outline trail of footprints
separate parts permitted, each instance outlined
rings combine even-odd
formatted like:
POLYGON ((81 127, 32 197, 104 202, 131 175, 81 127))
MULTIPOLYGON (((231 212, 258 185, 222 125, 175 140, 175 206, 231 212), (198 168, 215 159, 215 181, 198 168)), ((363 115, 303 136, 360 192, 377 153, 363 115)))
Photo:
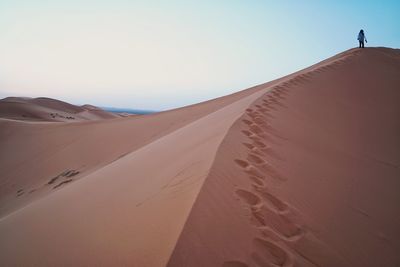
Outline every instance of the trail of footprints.
MULTIPOLYGON (((304 231, 300 225, 294 219, 294 213, 287 204, 278 198, 266 188, 265 181, 268 179, 273 179, 280 182, 284 182, 287 179, 279 173, 275 169, 266 159, 266 157, 281 159, 266 143, 274 143, 278 139, 284 139, 268 124, 268 120, 273 116, 269 112, 286 107, 279 101, 283 100, 287 93, 287 88, 283 86, 276 86, 268 95, 252 108, 246 110, 247 117, 242 120, 247 129, 241 132, 250 140, 242 144, 247 149, 247 157, 244 159, 236 159, 234 160, 237 165, 247 176, 251 184, 251 189, 237 189, 235 193, 240 199, 249 209, 251 214, 250 219, 251 224, 258 229, 260 234, 253 241, 253 251, 251 255, 251 259, 255 265, 260 267, 269 266, 294 266, 294 257, 288 248, 284 244, 288 242, 294 242, 302 238, 304 231)), ((223 264, 224 267, 245 267, 249 265, 242 262, 236 261, 228 261, 223 264)))
MULTIPOLYGON (((306 232, 295 213, 288 205, 270 192, 265 184, 266 179, 272 179, 282 182, 286 180, 265 158, 270 157, 277 159, 282 158, 265 144, 277 144, 277 140, 286 140, 269 125, 269 120, 274 118, 273 112, 286 107, 282 102, 288 94, 290 87, 300 85, 310 81, 314 77, 327 71, 334 69, 357 56, 359 52, 352 52, 326 64, 317 67, 277 85, 252 107, 246 110, 247 118, 242 119, 243 124, 248 128, 241 132, 250 140, 242 144, 248 151, 246 159, 234 159, 235 163, 247 176, 251 184, 251 189, 237 189, 235 193, 249 209, 251 214, 250 221, 259 231, 259 236, 254 238, 251 256, 253 266, 261 267, 280 266, 286 267, 295 265, 295 253, 304 259, 304 255, 297 253, 290 248, 295 242, 303 238, 306 232)), ((240 261, 224 261, 222 267, 249 267, 249 265, 240 261)))
MULTIPOLYGON (((64 171, 58 175, 52 178, 45 184, 46 186, 51 185, 53 185, 53 189, 55 189, 69 183, 73 181, 73 177, 81 173, 80 172, 80 171, 72 169, 69 169, 64 171)), ((25 189, 19 189, 16 194, 16 197, 20 197, 25 194, 25 189)), ((41 188, 32 188, 26 192, 30 194, 40 189, 41 188)))

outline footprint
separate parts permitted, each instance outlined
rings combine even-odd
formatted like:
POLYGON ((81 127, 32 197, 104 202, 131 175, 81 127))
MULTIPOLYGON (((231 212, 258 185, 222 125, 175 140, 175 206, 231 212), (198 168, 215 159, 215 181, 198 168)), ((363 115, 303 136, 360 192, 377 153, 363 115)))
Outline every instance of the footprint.
POLYGON ((275 243, 271 241, 260 238, 255 238, 253 241, 254 250, 257 251, 252 254, 252 258, 256 263, 257 265, 262 266, 273 266, 269 264, 271 263, 280 266, 284 266, 289 259, 288 253, 282 248, 275 243))
POLYGON ((250 165, 247 161, 239 159, 236 159, 234 160, 236 164, 243 168, 248 168, 250 165))
POLYGON ((264 186, 264 182, 258 177, 254 176, 251 176, 249 177, 251 181, 253 181, 256 185, 260 186, 264 186))
POLYGON ((253 118, 259 116, 259 114, 257 114, 257 115, 253 113, 248 113, 250 114, 246 114, 252 119, 255 119, 253 118))
POLYGON ((284 212, 288 210, 288 205, 269 192, 268 191, 267 189, 259 187, 255 187, 255 189, 263 199, 269 202, 273 207, 275 209, 280 212, 284 212))
POLYGON ((271 107, 271 103, 263 103, 263 105, 265 108, 264 109, 268 110, 266 111, 271 111, 272 110, 271 107))
POLYGON ((250 151, 253 153, 262 157, 266 155, 265 154, 260 148, 255 147, 250 151))
POLYGON ((253 144, 257 147, 262 148, 266 148, 267 147, 263 142, 259 141, 254 141, 253 144))
POLYGON ((63 185, 73 181, 72 179, 69 179, 65 180, 53 187, 53 189, 55 189, 63 185))
POLYGON ((257 116, 260 116, 260 113, 256 111, 255 112, 249 113, 248 116, 251 116, 249 117, 253 118, 257 116))
POLYGON ((255 135, 249 131, 245 130, 240 131, 247 136, 249 137, 253 135, 255 135))
POLYGON ((116 160, 120 159, 124 157, 130 153, 128 152, 129 153, 124 153, 119 156, 118 157, 116 160))
POLYGON ((254 134, 252 134, 252 135, 248 137, 252 140, 254 141, 252 142, 261 142, 263 139, 261 135, 261 137, 254 134))
POLYGON ((248 143, 242 143, 244 146, 251 150, 254 150, 252 149, 257 148, 253 145, 248 143))
POLYGON ((265 106, 270 110, 268 111, 273 111, 276 110, 274 111, 278 110, 273 106, 273 103, 269 103, 271 104, 264 104, 264 106, 265 106))
POLYGON ((67 177, 72 177, 80 173, 79 171, 74 170, 70 170, 65 172, 62 174, 62 176, 67 177))
POLYGON ((284 99, 280 94, 281 93, 276 92, 272 92, 272 93, 275 98, 284 99))
POLYGON ((248 267, 248 265, 240 261, 225 261, 222 265, 222 267, 248 267))
POLYGON ((295 85, 299 85, 303 83, 303 79, 301 77, 297 77, 293 79, 293 84, 295 85))
MULTIPOLYGON (((260 108, 259 111, 264 114, 269 111, 267 108, 260 108)), ((265 104, 264 102, 263 106, 265 104)))
POLYGON ((241 189, 239 189, 235 191, 235 192, 240 198, 248 204, 252 206, 258 205, 261 201, 260 197, 259 197, 253 193, 249 191, 241 189))
POLYGON ((253 109, 249 108, 248 108, 247 107, 246 112, 251 112, 249 113, 253 112, 253 109))
POLYGON ((72 177, 80 173, 80 171, 74 170, 67 170, 58 175, 50 179, 47 183, 49 185, 50 185, 56 182, 59 178, 64 177, 72 177))
POLYGON ((257 210, 252 210, 252 215, 257 222, 260 229, 264 226, 271 228, 277 232, 283 238, 289 240, 295 239, 301 236, 303 232, 300 226, 295 223, 284 215, 277 213, 265 206, 263 206, 257 210))
POLYGON ((257 164, 263 164, 266 162, 263 159, 256 155, 252 154, 248 154, 248 155, 247 159, 251 162, 257 164))
POLYGON ((248 125, 252 125, 254 123, 252 121, 245 119, 244 119, 241 121, 248 125))
POLYGON ((297 82, 293 79, 292 78, 289 82, 290 85, 293 86, 297 85, 297 82))
POLYGON ((306 72, 305 74, 301 74, 297 77, 300 79, 304 81, 308 81, 309 80, 306 72))
POLYGON ((256 134, 259 135, 265 132, 258 126, 256 125, 251 125, 249 128, 251 132, 256 134))
POLYGON ((262 156, 266 155, 265 154, 262 150, 251 144, 248 143, 244 143, 242 144, 252 152, 258 155, 262 156))
POLYGON ((256 124, 265 124, 265 122, 263 118, 264 117, 258 116, 254 118, 253 119, 256 124))
POLYGON ((52 178, 46 183, 49 185, 54 183, 54 181, 55 183, 57 179, 60 178, 60 175, 57 176, 52 178))
POLYGON ((259 229, 261 229, 266 226, 266 224, 265 220, 262 216, 262 215, 259 211, 251 209, 251 214, 250 223, 259 229))
POLYGON ((24 190, 23 189, 19 189, 17 192, 17 197, 19 197, 24 194, 24 190))
POLYGON ((253 166, 251 165, 244 171, 248 174, 252 176, 253 176, 257 177, 261 179, 265 179, 265 177, 262 172, 261 172, 256 168, 253 166))
POLYGON ((272 131, 270 132, 274 131, 274 128, 269 124, 265 121, 261 121, 263 122, 257 124, 261 125, 262 128, 268 131, 272 131))
POLYGON ((290 86, 288 82, 285 82, 281 85, 286 87, 290 86))

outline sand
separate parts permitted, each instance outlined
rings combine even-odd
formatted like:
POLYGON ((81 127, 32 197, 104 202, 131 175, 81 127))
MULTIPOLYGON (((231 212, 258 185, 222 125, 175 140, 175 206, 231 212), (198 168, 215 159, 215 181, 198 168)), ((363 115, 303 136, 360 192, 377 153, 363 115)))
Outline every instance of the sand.
MULTIPOLYGON (((397 190, 400 186, 400 104, 400 50, 385 48, 366 48, 349 50, 303 70, 277 80, 224 97, 175 110, 148 115, 121 118, 54 122, 17 119, 8 116, 0 121, 0 259, 0 266, 222 266, 226 267, 267 266, 396 266, 400 264, 400 195, 397 190)), ((49 107, 63 111, 66 106, 49 107)), ((41 109, 42 117, 48 110, 41 109)))
POLYGON ((115 118, 121 117, 117 114, 105 111, 103 109, 90 105, 78 106, 58 100, 44 97, 37 98, 21 97, 8 97, 0 100, 0 118, 7 119, 27 121, 57 121, 61 122, 95 120, 115 118))

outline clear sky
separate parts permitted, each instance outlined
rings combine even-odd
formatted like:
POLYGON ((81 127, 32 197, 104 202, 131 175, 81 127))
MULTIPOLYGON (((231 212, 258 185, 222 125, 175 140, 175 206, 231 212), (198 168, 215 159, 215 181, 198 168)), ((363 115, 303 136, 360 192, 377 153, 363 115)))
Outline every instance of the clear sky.
POLYGON ((90 0, 0 0, 0 97, 11 96, 52 97, 78 104, 90 103, 95 105, 159 110, 177 107, 221 96, 271 80, 301 69, 342 51, 358 45, 356 39, 359 29, 364 28, 369 46, 400 47, 400 1, 282 1, 261 1, 241 0, 214 1, 90 0))

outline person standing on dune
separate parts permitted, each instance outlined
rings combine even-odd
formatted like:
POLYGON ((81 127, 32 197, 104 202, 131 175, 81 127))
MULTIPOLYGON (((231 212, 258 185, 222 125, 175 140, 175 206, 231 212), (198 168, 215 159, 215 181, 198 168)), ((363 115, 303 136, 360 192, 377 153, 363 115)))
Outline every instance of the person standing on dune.
POLYGON ((359 42, 359 48, 364 48, 364 39, 367 44, 367 40, 365 36, 364 31, 365 30, 361 29, 358 35, 358 38, 357 38, 359 42))

